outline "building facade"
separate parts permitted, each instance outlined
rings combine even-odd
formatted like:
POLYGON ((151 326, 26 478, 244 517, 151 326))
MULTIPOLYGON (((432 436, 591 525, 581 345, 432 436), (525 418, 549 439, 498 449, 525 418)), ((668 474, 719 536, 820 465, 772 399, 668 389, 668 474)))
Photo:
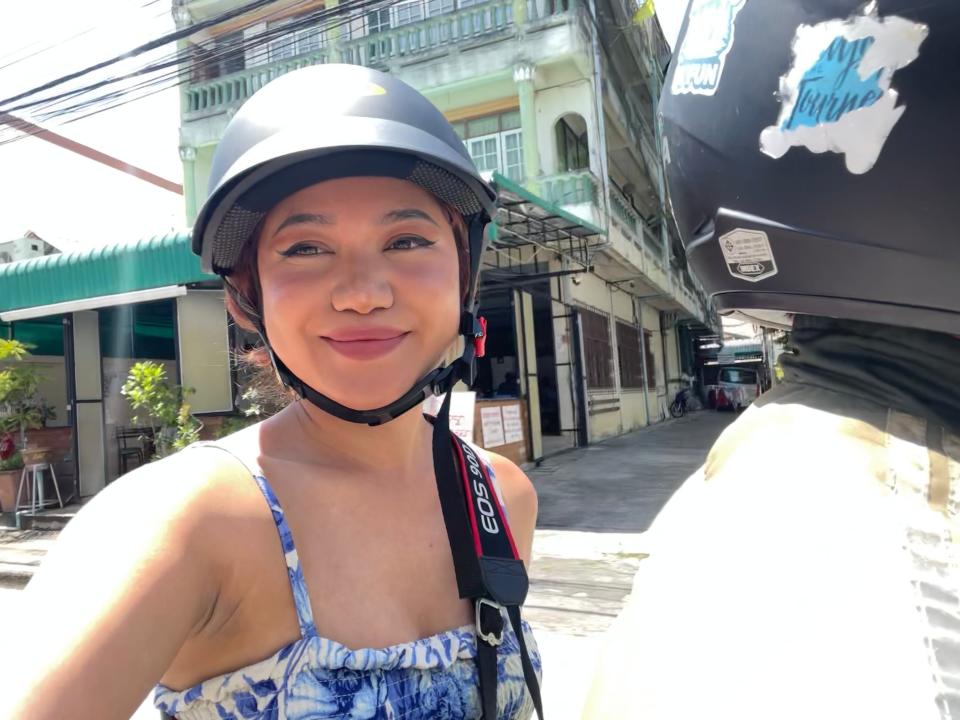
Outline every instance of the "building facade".
POLYGON ((213 152, 233 112, 248 97, 275 77, 307 65, 338 62, 361 64, 394 73, 427 96, 454 125, 479 169, 497 180, 504 201, 482 277, 481 308, 491 325, 491 354, 481 366, 476 390, 481 398, 514 391, 526 400, 531 426, 530 460, 553 451, 621 433, 662 419, 683 374, 694 375, 696 337, 718 331, 715 314, 695 278, 688 272, 668 208, 655 111, 669 54, 656 20, 633 26, 628 5, 614 0, 404 0, 395 3, 275 2, 252 13, 236 14, 241 0, 174 0, 173 13, 179 29, 197 28, 180 46, 187 63, 181 93, 181 140, 187 220, 191 222, 205 193, 213 152), (543 223, 558 211, 580 223, 575 232, 541 233, 543 223))

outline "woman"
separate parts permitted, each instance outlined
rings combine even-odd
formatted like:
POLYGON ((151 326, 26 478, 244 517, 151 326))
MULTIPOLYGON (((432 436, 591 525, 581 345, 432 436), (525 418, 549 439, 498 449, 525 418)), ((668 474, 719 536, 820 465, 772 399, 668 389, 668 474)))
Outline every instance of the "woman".
MULTIPOLYGON (((98 495, 77 517, 26 592, 29 610, 47 623, 28 643, 34 650, 10 710, 13 718, 127 718, 154 683, 158 708, 178 718, 480 718, 475 611, 450 560, 457 529, 445 527, 450 507, 440 505, 437 480, 454 465, 444 413, 433 426, 418 411, 424 398, 470 376, 475 336, 450 366, 441 364, 459 334, 480 335, 471 314, 484 233, 493 205, 493 191, 478 175, 450 125, 427 100, 393 77, 360 67, 329 65, 299 70, 271 83, 242 106, 228 127, 213 162, 210 197, 198 215, 193 242, 205 268, 224 276, 230 313, 238 324, 261 335, 265 356, 296 400, 275 416, 211 446, 202 444, 132 472, 98 495)), ((540 669, 529 628, 518 636, 506 622, 496 660, 494 710, 485 717, 527 718, 534 707, 523 682, 540 669)), ((529 564, 537 500, 530 482, 511 461, 487 455, 523 562, 529 564)))

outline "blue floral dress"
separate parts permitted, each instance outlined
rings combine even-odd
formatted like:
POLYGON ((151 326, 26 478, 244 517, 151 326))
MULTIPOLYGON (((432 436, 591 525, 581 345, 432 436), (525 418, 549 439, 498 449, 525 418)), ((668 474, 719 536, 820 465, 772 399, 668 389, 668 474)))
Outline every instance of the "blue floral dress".
MULTIPOLYGON (((476 663, 475 627, 469 625, 414 641, 380 649, 352 649, 317 634, 310 602, 293 539, 277 497, 260 471, 253 474, 271 509, 280 536, 302 636, 267 659, 201 683, 182 692, 158 685, 154 702, 160 710, 181 720, 367 720, 417 720, 431 718, 474 720, 481 716, 476 663)), ((532 715, 533 705, 524 683, 518 641, 504 612, 503 642, 498 652, 498 720, 524 720, 532 715)), ((542 662, 528 623, 522 625, 532 664, 540 677, 542 662)))

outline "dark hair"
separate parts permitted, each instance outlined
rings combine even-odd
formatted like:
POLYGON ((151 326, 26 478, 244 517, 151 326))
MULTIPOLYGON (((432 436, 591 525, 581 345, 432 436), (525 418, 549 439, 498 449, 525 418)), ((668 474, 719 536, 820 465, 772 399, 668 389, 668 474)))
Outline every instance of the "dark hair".
MULTIPOLYGON (((226 309, 237 325, 248 332, 255 331, 257 323, 245 308, 254 309, 258 316, 262 317, 260 290, 258 279, 258 247, 263 224, 261 220, 243 247, 232 272, 224 281, 226 309)), ((236 351, 235 356, 241 368, 245 367, 250 376, 250 383, 263 395, 269 397, 278 404, 286 404, 297 398, 292 391, 284 387, 274 371, 268 350, 261 345, 248 350, 236 351)), ((461 301, 465 300, 470 286, 470 263, 467 226, 460 213, 452 206, 442 201, 437 200, 446 219, 451 225, 458 253, 461 301)))

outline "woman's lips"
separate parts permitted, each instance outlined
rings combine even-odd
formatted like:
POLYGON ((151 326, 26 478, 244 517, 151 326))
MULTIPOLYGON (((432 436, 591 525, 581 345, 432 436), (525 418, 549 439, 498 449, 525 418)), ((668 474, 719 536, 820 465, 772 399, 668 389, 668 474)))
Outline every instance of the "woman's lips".
POLYGON ((344 340, 327 337, 321 337, 331 348, 342 355, 351 359, 362 360, 371 360, 384 356, 398 346, 406 338, 407 333, 401 333, 395 336, 386 338, 371 338, 344 340))

